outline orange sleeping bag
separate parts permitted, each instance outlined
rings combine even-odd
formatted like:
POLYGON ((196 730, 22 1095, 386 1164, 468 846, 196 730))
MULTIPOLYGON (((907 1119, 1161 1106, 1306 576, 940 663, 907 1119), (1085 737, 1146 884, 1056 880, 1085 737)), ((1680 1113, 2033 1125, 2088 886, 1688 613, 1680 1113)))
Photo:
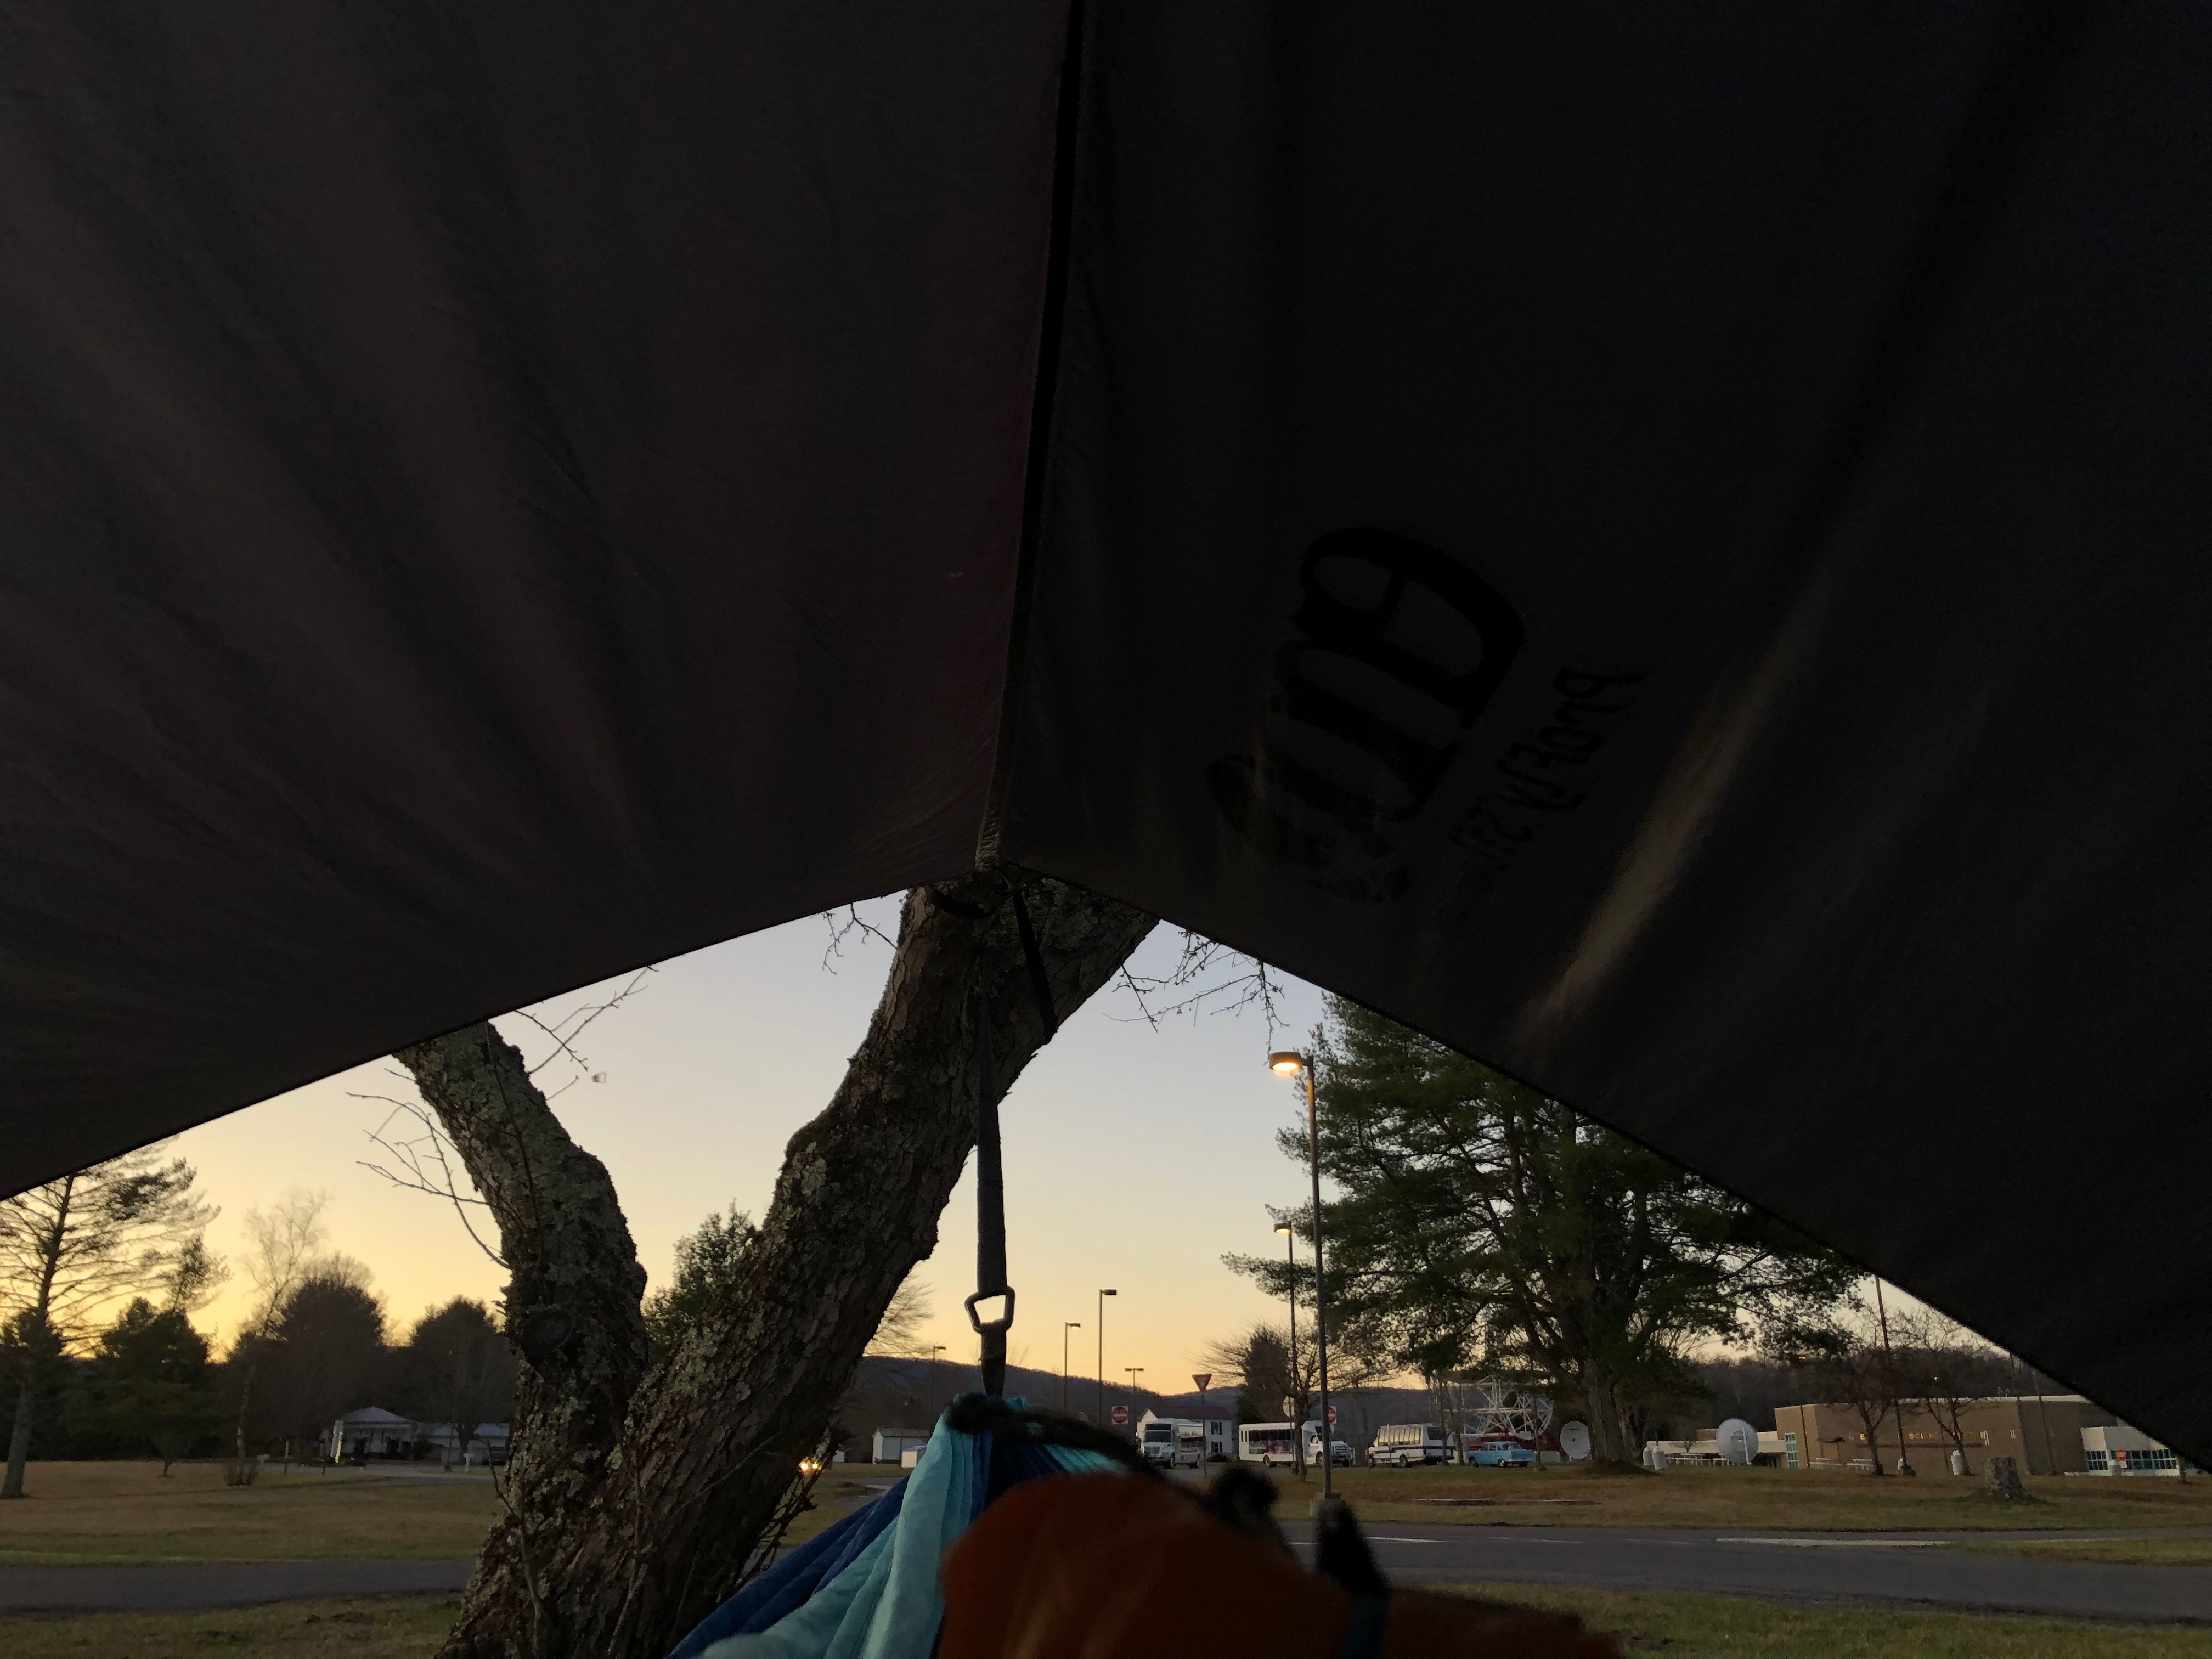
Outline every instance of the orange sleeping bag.
MULTIPOLYGON (((1280 1547, 1224 1523, 1187 1497, 1158 1482, 1109 1474, 1047 1478, 1015 1488, 1000 1499, 948 1550, 943 1567, 945 1612, 939 1651, 942 1659, 1340 1659, 1354 1622, 1355 1601, 1340 1585, 1309 1572, 1280 1547)), ((1378 1659, 1615 1659, 1617 1648, 1566 1620, 1449 1596, 1394 1591, 1375 1654, 1378 1659)))

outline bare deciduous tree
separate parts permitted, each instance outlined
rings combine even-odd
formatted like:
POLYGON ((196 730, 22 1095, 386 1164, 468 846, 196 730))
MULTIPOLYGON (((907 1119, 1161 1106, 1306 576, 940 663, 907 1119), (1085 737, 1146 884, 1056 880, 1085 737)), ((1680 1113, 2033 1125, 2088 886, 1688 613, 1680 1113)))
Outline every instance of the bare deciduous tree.
POLYGON ((1899 1404, 1906 1393, 1892 1350, 1877 1332, 1860 1324, 1838 1324, 1790 1357, 1808 1365, 1826 1400, 1844 1407, 1861 1422, 1873 1475, 1884 1476, 1881 1441, 1884 1422, 1894 1418, 1899 1422, 1900 1457, 1905 1455, 1899 1404))
POLYGON ((489 1310, 482 1302, 457 1297, 443 1306, 427 1312, 411 1330, 400 1356, 400 1378, 406 1410, 419 1419, 444 1425, 454 1431, 454 1457, 465 1464, 471 1443, 484 1423, 507 1418, 512 1411, 516 1370, 515 1358, 489 1310))
POLYGON ((1902 1398, 1925 1412, 1959 1455, 1964 1473, 1974 1473, 1964 1418, 2006 1390, 2009 1367, 2004 1358, 1965 1327, 1934 1310, 1900 1313, 1892 1316, 1902 1398))
POLYGON ((921 1330, 933 1314, 930 1285, 916 1273, 909 1273, 893 1294, 866 1347, 870 1353, 904 1358, 915 1355, 921 1330))
POLYGON ((246 1457, 247 1425, 260 1364, 270 1344, 276 1324, 293 1294, 325 1259, 319 1253, 328 1236, 321 1218, 330 1201, 329 1193, 293 1188, 268 1209, 249 1208, 244 1218, 248 1243, 243 1266, 256 1294, 252 1311, 234 1340, 231 1356, 233 1383, 239 1395, 234 1430, 234 1455, 241 1467, 246 1457))
POLYGON ((1003 1092, 1062 1019, 1112 978, 1154 922, 1132 908, 1036 877, 994 871, 907 896, 890 974, 868 1032, 827 1109, 791 1138, 772 1201, 736 1270, 670 1353, 654 1365, 641 1305, 644 1274, 605 1168, 568 1137, 516 1048, 483 1024, 405 1048, 398 1055, 496 1224, 509 1277, 503 1322, 523 1354, 506 1515, 494 1528, 444 1653, 447 1659, 658 1659, 732 1588, 789 1491, 799 1463, 821 1444, 830 1415, 902 1279, 933 1247, 938 1218, 974 1142, 979 1085, 1003 1092))

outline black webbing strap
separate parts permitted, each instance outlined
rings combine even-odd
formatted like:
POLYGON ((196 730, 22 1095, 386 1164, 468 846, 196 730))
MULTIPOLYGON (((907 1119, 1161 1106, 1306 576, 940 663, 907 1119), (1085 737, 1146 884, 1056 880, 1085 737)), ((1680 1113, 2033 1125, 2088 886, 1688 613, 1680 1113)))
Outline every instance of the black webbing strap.
POLYGON ((981 1338, 981 1392, 988 1396, 1003 1395, 1009 1329, 1015 1313, 1015 1292, 1006 1282, 1006 1238, 1003 1179, 999 1120, 999 1085, 994 1035, 988 1004, 979 985, 974 997, 976 1056, 977 1240, 977 1291, 964 1303, 972 1325, 981 1338), (977 1303, 1004 1296, 1003 1316, 986 1322, 977 1312, 977 1303))
MULTIPOLYGON (((977 1290, 964 1303, 972 1326, 981 1339, 981 1393, 989 1397, 1003 1395, 1008 1331, 1015 1316, 1015 1292, 1007 1281, 1003 1173, 999 1116, 1000 1089, 994 1026, 988 1000, 979 979, 971 997, 976 1063, 977 1247, 977 1290), (977 1312, 978 1303, 1005 1297, 1003 1316, 986 1322, 977 1312)), ((1058 1032, 1059 1022, 1035 927, 1018 886, 1008 880, 1002 885, 1002 895, 1012 899, 1030 989, 1048 1042, 1058 1032)), ((945 913, 975 921, 988 921, 997 909, 951 899, 929 888, 924 890, 931 905, 945 913)))
POLYGON ((1060 1026, 1051 989, 1030 914, 1018 888, 1012 888, 1011 892, 1032 991, 1044 1030, 1044 1040, 1048 1042, 1055 1036, 1060 1026))

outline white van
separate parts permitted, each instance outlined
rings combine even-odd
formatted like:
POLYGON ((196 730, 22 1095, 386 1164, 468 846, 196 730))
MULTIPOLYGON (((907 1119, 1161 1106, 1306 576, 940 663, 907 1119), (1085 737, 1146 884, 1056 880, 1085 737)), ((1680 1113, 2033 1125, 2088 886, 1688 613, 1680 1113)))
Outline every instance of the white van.
MULTIPOLYGON (((1240 1425, 1237 1432, 1237 1457, 1242 1462, 1289 1467, 1297 1462, 1293 1425, 1286 1422, 1240 1425)), ((1320 1425, 1310 1421, 1304 1425, 1305 1462, 1309 1467, 1317 1467, 1322 1455, 1320 1425)), ((1346 1467, 1354 1462, 1351 1448, 1343 1440, 1334 1440, 1331 1448, 1332 1462, 1346 1467)))
POLYGON ((1370 1464, 1376 1467, 1422 1465, 1449 1462, 1451 1450, 1443 1430, 1431 1424, 1382 1425, 1367 1452, 1370 1464))

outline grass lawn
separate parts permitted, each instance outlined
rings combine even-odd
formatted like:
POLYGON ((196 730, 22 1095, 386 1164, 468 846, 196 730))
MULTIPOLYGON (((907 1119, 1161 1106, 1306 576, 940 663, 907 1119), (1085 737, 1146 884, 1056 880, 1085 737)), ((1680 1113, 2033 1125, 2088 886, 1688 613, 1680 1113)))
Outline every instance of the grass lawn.
MULTIPOLYGON (((165 1480, 154 1462, 33 1462, 27 1470, 27 1499, 0 1505, 0 1566, 326 1559, 457 1559, 473 1557, 501 1508, 490 1479, 481 1472, 432 1481, 390 1480, 355 1470, 267 1474, 248 1487, 225 1487, 216 1464, 179 1464, 165 1480)), ((815 1508, 799 1516, 787 1541, 800 1543, 877 1493, 855 1480, 897 1478, 899 1469, 840 1464, 817 1485, 815 1508)))
POLYGON ((268 1607, 187 1613, 21 1614, 0 1616, 0 1649, 12 1659, 204 1659, 212 1652, 251 1659, 429 1659, 453 1621, 459 1603, 452 1597, 380 1599, 290 1603, 268 1607))
POLYGON ((1675 1659, 2198 1659, 2212 1650, 2212 1633, 2196 1629, 2093 1625, 2074 1621, 1993 1615, 1911 1613, 1868 1608, 1812 1607, 1705 1595, 1610 1593, 1550 1586, 1484 1585, 1480 1595, 1581 1617, 1589 1628, 1615 1636, 1626 1655, 1660 1651, 1675 1659))
MULTIPOLYGON (((2202 1631, 2098 1626, 2037 1619, 1804 1607, 1707 1595, 1605 1593, 1549 1586, 1484 1586, 1483 1595, 1581 1616, 1590 1627, 1616 1636, 1627 1656, 1662 1651, 1674 1659, 2199 1659, 2212 1649, 2212 1637, 2202 1631)), ((14 1659, 202 1659, 211 1651, 252 1659, 430 1659, 455 1613, 453 1597, 342 1601, 191 1613, 0 1616, 0 1650, 14 1659)))
MULTIPOLYGON (((1366 1521, 1457 1523, 1820 1530, 2013 1529, 2212 1527, 2212 1481, 2040 1477, 2026 1483, 2039 1503, 2001 1505, 1983 1496, 1980 1480, 1927 1474, 1914 1478, 1726 1467, 1674 1468, 1662 1473, 1601 1468, 1586 1464, 1536 1471, 1436 1466, 1414 1469, 1338 1469, 1334 1486, 1366 1521), (1439 1498, 1492 1500, 1465 1506, 1419 1501, 1439 1498)), ((1285 1516, 1301 1515, 1318 1486, 1317 1472, 1303 1485, 1287 1471, 1276 1471, 1285 1516)))
POLYGON ((226 1487, 216 1464, 179 1464, 165 1480, 154 1462, 113 1462, 80 1463, 33 1462, 27 1468, 25 1500, 0 1504, 0 1565, 329 1559, 452 1559, 474 1556, 500 1507, 489 1480, 481 1474, 420 1484, 388 1481, 353 1470, 266 1475, 250 1486, 226 1487))
POLYGON ((1982 1553, 2029 1556, 2044 1559, 2123 1564, 2201 1566, 2212 1565, 2212 1535, 2132 1539, 2031 1540, 1978 1541, 1958 1547, 1982 1553))

